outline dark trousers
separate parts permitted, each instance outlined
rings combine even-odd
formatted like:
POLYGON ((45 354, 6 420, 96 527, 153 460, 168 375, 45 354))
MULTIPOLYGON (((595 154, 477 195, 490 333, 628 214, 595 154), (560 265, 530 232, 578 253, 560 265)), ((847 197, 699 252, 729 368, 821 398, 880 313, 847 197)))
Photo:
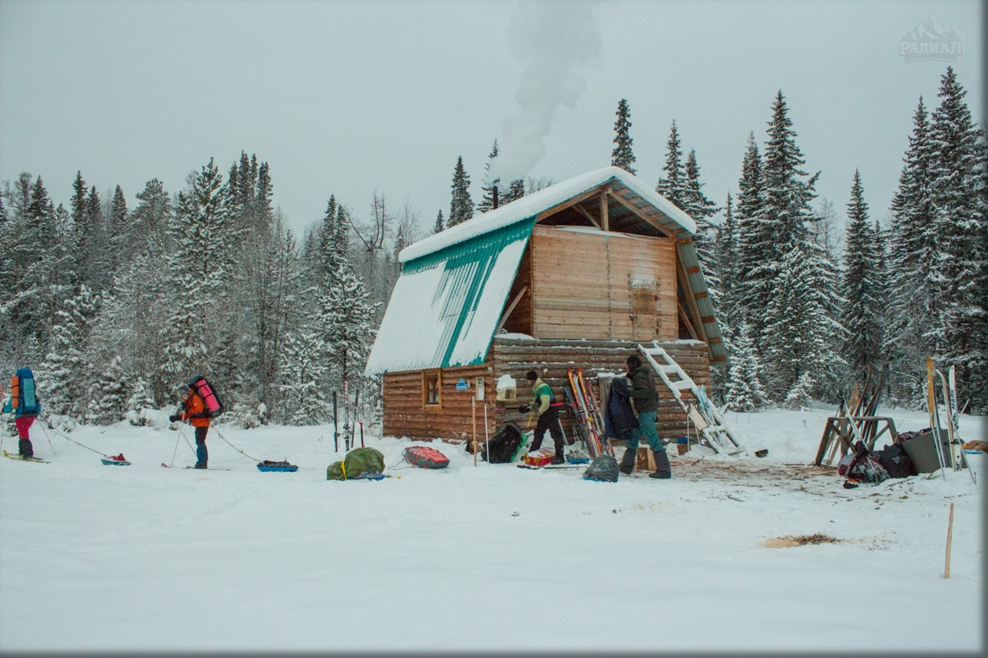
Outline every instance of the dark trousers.
POLYGON ((536 428, 534 433, 531 451, 537 451, 541 446, 546 430, 548 430, 553 440, 556 454, 559 455, 563 454, 563 435, 558 416, 559 412, 559 407, 555 406, 550 406, 545 412, 539 416, 536 428))
POLYGON ((207 468, 208 454, 205 443, 208 427, 196 427, 195 430, 196 450, 197 458, 196 468, 207 468))

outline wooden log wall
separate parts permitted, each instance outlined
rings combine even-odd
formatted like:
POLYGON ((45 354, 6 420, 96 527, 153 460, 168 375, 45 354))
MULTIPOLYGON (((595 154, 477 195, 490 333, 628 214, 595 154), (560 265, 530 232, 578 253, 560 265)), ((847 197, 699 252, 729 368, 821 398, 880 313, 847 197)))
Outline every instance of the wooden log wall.
MULTIPOLYGON (((627 341, 537 340, 529 341, 495 337, 488 358, 496 378, 506 372, 515 378, 520 401, 528 402, 532 394, 523 377, 530 370, 536 370, 553 391, 559 401, 565 401, 564 388, 569 368, 581 368, 602 403, 596 377, 600 373, 622 375, 626 372, 625 362, 628 356, 637 353, 637 343, 627 341)), ((665 342, 659 341, 661 345, 694 381, 710 390, 709 356, 706 344, 701 341, 685 341, 665 342)), ((659 399, 657 426, 660 437, 670 439, 686 435, 686 415, 674 398, 672 393, 653 372, 659 399)), ((507 421, 517 422, 523 429, 527 427, 528 417, 499 402, 495 414, 498 426, 507 421)), ((568 413, 562 411, 560 415, 565 433, 572 432, 571 420, 568 413)), ((687 402, 694 401, 692 394, 687 391, 682 393, 687 402)))
MULTIPOLYGON (((484 377, 488 413, 487 436, 491 436, 506 421, 516 422, 524 429, 534 429, 535 418, 518 412, 516 407, 531 400, 531 392, 524 375, 534 369, 553 390, 559 402, 565 400, 564 388, 569 368, 582 368, 588 381, 598 395, 597 374, 624 374, 626 357, 637 352, 636 342, 625 341, 553 340, 529 340, 495 337, 485 364, 441 370, 441 406, 423 408, 423 371, 384 374, 384 435, 424 440, 439 439, 470 440, 472 436, 471 399, 475 394, 475 377, 484 377), (518 395, 518 401, 497 403, 495 387, 498 378, 506 373, 515 379, 518 395), (470 385, 469 391, 456 391, 456 383, 462 376, 470 385)), ((705 344, 698 341, 678 341, 660 343, 697 383, 710 387, 708 351, 705 344)), ((686 435, 686 415, 656 374, 656 387, 659 395, 658 430, 661 437, 670 439, 686 435)), ((476 409, 478 441, 484 441, 483 409, 478 401, 476 409)), ((573 433, 572 420, 564 410, 560 415, 565 433, 573 433)), ((551 445, 551 438, 547 435, 542 445, 551 445)), ((692 400, 692 395, 684 391, 687 400, 692 400)))
MULTIPOLYGON (((487 363, 475 366, 441 369, 441 404, 436 407, 423 405, 423 371, 410 371, 385 374, 383 389, 383 431, 386 436, 405 437, 424 440, 441 439, 471 440, 473 435, 471 399, 476 393, 474 378, 484 376, 488 413, 488 435, 493 434, 495 423, 492 412, 495 396, 494 383, 487 363), (469 391, 456 391, 456 384, 461 377, 469 384, 469 391)), ((484 442, 484 408, 478 400, 476 408, 478 442, 484 442)))
POLYGON ((612 233, 576 231, 536 225, 531 240, 532 336, 545 339, 633 340, 675 340, 678 336, 678 321, 675 243, 673 239, 612 233))

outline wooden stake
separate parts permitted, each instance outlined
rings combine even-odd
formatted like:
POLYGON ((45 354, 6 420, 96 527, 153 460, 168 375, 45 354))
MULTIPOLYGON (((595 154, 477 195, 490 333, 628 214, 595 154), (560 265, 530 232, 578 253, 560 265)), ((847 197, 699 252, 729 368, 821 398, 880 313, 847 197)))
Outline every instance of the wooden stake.
POLYGON ((952 537, 952 529, 954 509, 954 503, 950 503, 950 507, 947 538, 946 546, 945 569, 944 579, 949 579, 950 575, 950 560, 952 537))
POLYGON ((476 397, 471 398, 473 433, 473 445, 474 461, 474 465, 477 466, 477 446, 476 415, 476 397))

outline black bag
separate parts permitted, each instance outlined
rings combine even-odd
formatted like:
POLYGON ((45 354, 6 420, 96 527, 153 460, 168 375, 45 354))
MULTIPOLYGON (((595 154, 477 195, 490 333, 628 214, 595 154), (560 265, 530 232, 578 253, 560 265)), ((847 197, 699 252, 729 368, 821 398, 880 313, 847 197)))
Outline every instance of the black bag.
POLYGON ((488 442, 486 449, 479 448, 482 459, 493 463, 509 463, 514 460, 524 439, 521 429, 514 423, 509 422, 502 426, 488 442))
POLYGON ((911 459, 906 453, 901 443, 896 442, 876 454, 881 464, 888 473, 891 478, 904 478, 917 474, 911 459))
POLYGON ((619 469, 617 461, 613 456, 607 455, 601 455, 593 459, 583 476, 583 479, 604 482, 617 482, 619 475, 619 469))

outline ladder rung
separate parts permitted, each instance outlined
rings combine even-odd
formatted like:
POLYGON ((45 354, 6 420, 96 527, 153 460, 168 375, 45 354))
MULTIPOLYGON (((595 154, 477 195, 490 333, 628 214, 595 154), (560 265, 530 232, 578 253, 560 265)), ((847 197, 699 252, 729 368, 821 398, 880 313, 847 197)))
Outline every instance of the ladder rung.
POLYGON ((683 372, 678 365, 666 365, 664 366, 660 366, 660 368, 663 372, 667 374, 683 372))
POLYGON ((675 382, 670 382, 672 387, 679 391, 690 389, 694 388, 694 382, 688 379, 675 382))

